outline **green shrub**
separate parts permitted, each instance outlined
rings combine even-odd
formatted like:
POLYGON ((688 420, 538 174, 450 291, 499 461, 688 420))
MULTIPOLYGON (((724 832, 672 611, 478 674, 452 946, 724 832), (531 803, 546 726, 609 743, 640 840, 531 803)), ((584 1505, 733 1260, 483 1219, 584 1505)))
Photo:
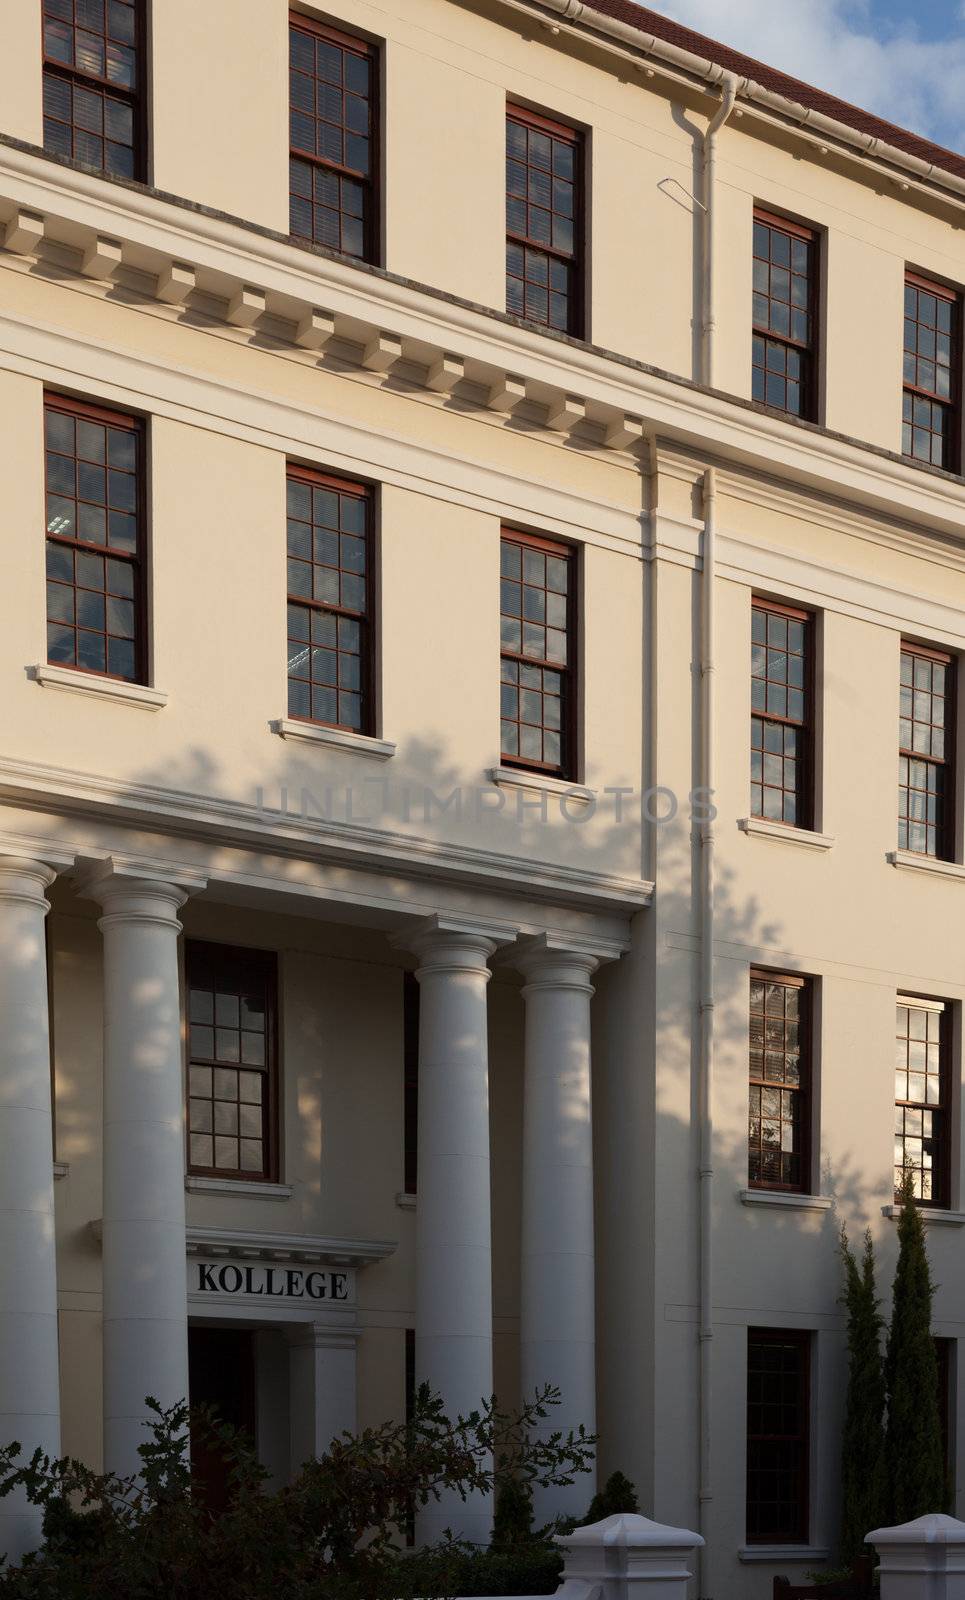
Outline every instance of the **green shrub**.
POLYGON ((43 1511, 47 1544, 17 1567, 0 1568, 0 1600, 242 1600, 411 1600, 457 1595, 553 1592, 561 1560, 551 1545, 537 1541, 501 1551, 477 1552, 448 1542, 410 1557, 399 1548, 399 1533, 410 1513, 449 1491, 463 1495, 498 1490, 511 1479, 544 1487, 569 1485, 591 1465, 594 1441, 582 1430, 539 1438, 538 1427, 559 1395, 549 1387, 513 1416, 500 1414, 491 1400, 465 1418, 447 1419, 437 1396, 420 1387, 409 1420, 339 1437, 324 1456, 305 1464, 290 1485, 271 1493, 247 1438, 202 1412, 191 1415, 185 1403, 163 1412, 152 1400, 151 1441, 140 1447, 141 1471, 136 1479, 96 1473, 69 1457, 54 1462, 38 1451, 25 1464, 16 1443, 0 1449, 0 1499, 17 1489, 43 1511), (229 1488, 227 1507, 213 1519, 190 1489, 188 1419, 228 1464, 229 1488))
POLYGON ((640 1514, 640 1507, 634 1485, 620 1472, 616 1471, 610 1475, 602 1489, 595 1494, 591 1502, 586 1515, 577 1526, 586 1526, 620 1513, 640 1514))

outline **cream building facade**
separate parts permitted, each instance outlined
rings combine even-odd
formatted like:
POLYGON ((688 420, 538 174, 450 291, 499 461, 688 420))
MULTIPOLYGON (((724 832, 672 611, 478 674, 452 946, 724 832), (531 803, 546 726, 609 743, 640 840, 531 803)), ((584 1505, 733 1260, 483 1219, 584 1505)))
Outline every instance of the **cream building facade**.
MULTIPOLYGON (((402 1415, 412 1378, 429 1380, 454 1409, 559 1382, 562 1421, 600 1430, 598 1472, 630 1475, 650 1516, 703 1533, 702 1596, 765 1596, 775 1572, 808 1570, 833 1555, 845 1356, 836 1235, 872 1226, 887 1280, 894 1253, 895 1117, 925 1205, 959 1515, 965 1432, 956 1425, 962 1288, 962 804, 953 674, 965 640, 960 330, 965 163, 620 0, 329 0, 323 8, 252 0, 8 0, 0 151, 0 402, 5 448, 0 855, 0 1424, 3 1435, 131 1470, 150 1395, 212 1397, 250 1423, 276 1482, 340 1430, 402 1415)), ((424 1521, 485 1538, 492 1507, 454 1504, 424 1521)), ((37 1539, 29 1511, 3 1503, 4 1545, 17 1554, 37 1539)), ((538 1509, 583 1512, 589 1481, 538 1509)))

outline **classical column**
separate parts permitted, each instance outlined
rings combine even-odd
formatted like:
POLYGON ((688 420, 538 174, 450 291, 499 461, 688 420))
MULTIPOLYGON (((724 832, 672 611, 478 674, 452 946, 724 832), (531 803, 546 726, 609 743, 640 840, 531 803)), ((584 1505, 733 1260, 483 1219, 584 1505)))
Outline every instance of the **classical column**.
MULTIPOLYGON (((520 1367, 521 1394, 528 1400, 536 1389, 551 1382, 561 1390, 561 1404, 552 1410, 540 1432, 584 1426, 591 1433, 596 1426, 593 1157, 592 1152, 590 1007, 593 988, 590 979, 600 961, 619 952, 546 933, 522 947, 514 962, 525 975, 525 1056, 522 1181, 520 1367)), ((535 1522, 541 1525, 555 1514, 583 1516, 595 1487, 594 1471, 563 1488, 534 1490, 535 1522)))
MULTIPOLYGON (((39 1447, 55 1457, 60 1452, 60 1423, 52 1130, 45 921, 49 906, 44 893, 57 875, 51 867, 34 859, 0 856, 0 1441, 20 1440, 25 1460, 39 1447)), ((41 1543, 41 1513, 18 1494, 0 1500, 0 1551, 14 1563, 41 1543)))
MULTIPOLYGON (((486 988, 490 974, 488 962, 498 945, 513 937, 508 930, 438 914, 396 941, 417 953, 420 991, 415 1377, 440 1393, 448 1415, 466 1414, 492 1395, 492 1275, 488 1061, 486 988)), ((447 1527, 467 1540, 488 1541, 492 1519, 492 1496, 478 1495, 465 1502, 456 1493, 428 1505, 417 1516, 419 1543, 438 1539, 447 1527)))
POLYGON ((204 879, 161 880, 136 869, 110 867, 81 890, 103 906, 99 925, 104 937, 103 1203, 103 1345, 105 1469, 128 1475, 139 1470, 138 1446, 148 1441, 146 1396, 153 1396, 165 1409, 188 1396, 182 1056, 177 939, 182 927, 176 914, 191 892, 204 887, 204 879))

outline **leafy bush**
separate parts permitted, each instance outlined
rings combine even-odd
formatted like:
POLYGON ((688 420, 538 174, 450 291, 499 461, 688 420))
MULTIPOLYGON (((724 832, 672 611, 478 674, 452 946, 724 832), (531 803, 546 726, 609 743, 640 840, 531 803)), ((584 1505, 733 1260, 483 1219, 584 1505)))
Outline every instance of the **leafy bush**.
POLYGON ((455 1544, 449 1548, 439 1547, 404 1558, 398 1570, 399 1586, 392 1592, 407 1600, 414 1596, 501 1596, 553 1594, 559 1585, 563 1566, 562 1553, 548 1541, 532 1540, 507 1547, 481 1550, 455 1544))
POLYGON ((865 1553, 864 1535, 883 1524, 886 1514, 884 1445, 885 1379, 881 1348, 882 1320, 876 1293, 873 1243, 870 1229, 866 1231, 862 1261, 858 1265, 842 1226, 840 1248, 845 1275, 845 1289, 842 1299, 847 1310, 849 1369, 841 1454, 842 1513, 839 1546, 840 1560, 845 1567, 865 1553))
POLYGON ((586 1526, 620 1513, 639 1514, 640 1508, 634 1485, 618 1470, 610 1475, 602 1489, 594 1495, 585 1517, 579 1525, 586 1526))
POLYGON ((931 1311, 934 1292, 920 1211, 914 1201, 911 1171, 906 1169, 900 1191, 901 1208, 898 1225, 899 1251, 893 1290, 893 1306, 886 1361, 888 1411, 885 1447, 889 1523, 896 1525, 945 1508, 947 1497, 939 1407, 937 1358, 931 1332, 931 1311))
POLYGON ((464 1498, 514 1481, 545 1486, 570 1484, 591 1465, 594 1440, 582 1430, 537 1439, 533 1431, 558 1401, 558 1391, 547 1387, 515 1415, 500 1414, 492 1401, 451 1422, 425 1385, 416 1394, 411 1419, 335 1439, 327 1455, 306 1464, 290 1485, 270 1493, 248 1439, 204 1412, 191 1414, 183 1403, 165 1412, 152 1400, 151 1440, 139 1449, 143 1467, 137 1479, 97 1473, 69 1457, 53 1461, 38 1451, 24 1464, 18 1444, 0 1450, 0 1499, 18 1488, 43 1511, 46 1545, 17 1567, 0 1569, 0 1600, 177 1600, 379 1600, 468 1594, 466 1560, 486 1579, 478 1593, 535 1592, 540 1571, 547 1583, 552 1546, 477 1554, 450 1542, 410 1557, 399 1549, 399 1532, 411 1511, 453 1490, 464 1498), (229 1496, 225 1511, 213 1518, 190 1490, 187 1438, 189 1421, 205 1434, 229 1466, 229 1496))

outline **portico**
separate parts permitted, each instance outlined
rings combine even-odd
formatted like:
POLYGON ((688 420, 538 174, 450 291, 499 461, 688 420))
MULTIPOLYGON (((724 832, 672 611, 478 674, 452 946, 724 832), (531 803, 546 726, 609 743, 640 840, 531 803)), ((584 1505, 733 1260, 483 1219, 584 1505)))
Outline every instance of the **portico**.
MULTIPOLYGON (((101 1206, 83 1220, 95 1254, 89 1307, 103 1316, 103 1463, 119 1473, 136 1472, 150 1394, 167 1406, 187 1395, 189 1328, 250 1329, 257 1374, 257 1430, 277 1471, 293 1470, 341 1431, 392 1412, 365 1393, 375 1349, 401 1351, 401 1329, 414 1328, 415 1378, 439 1392, 450 1413, 470 1411, 494 1390, 494 1283, 506 1280, 506 1265, 494 1261, 493 1142, 505 1139, 490 1097, 491 978, 497 972, 501 1012, 511 1015, 520 1106, 522 1222, 518 1333, 520 1391, 554 1382, 564 1395, 552 1426, 595 1426, 593 1204, 590 1072, 590 975, 623 949, 617 917, 587 917, 571 931, 534 925, 533 904, 511 896, 435 890, 439 910, 415 916, 404 907, 343 906, 300 888, 265 896, 232 894, 194 851, 188 861, 95 856, 86 843, 71 857, 4 857, 0 875, 0 981, 29 999, 34 1030, 7 1031, 3 1045, 33 1088, 0 1112, 0 1138, 18 1152, 23 1190, 48 1201, 24 1217, 17 1192, 6 1197, 3 1227, 36 1279, 36 1336, 0 1297, 12 1409, 6 1425, 26 1446, 57 1449, 61 1397, 54 1309, 59 1288, 65 1331, 80 1304, 54 1251, 50 1081, 44 1018, 49 974, 42 931, 49 888, 57 880, 57 914, 76 918, 91 960, 100 963, 103 1036, 100 1142, 101 1206), (286 953, 279 1005, 283 1050, 283 1155, 277 1183, 185 1178, 185 997, 181 932, 204 939, 223 923, 238 925, 243 943, 271 949, 308 942, 320 928, 337 964, 348 945, 364 946, 365 962, 350 969, 361 994, 399 993, 402 961, 415 959, 420 1001, 418 1064, 418 1188, 413 1217, 394 1203, 401 1184, 392 1175, 389 1226, 348 1228, 337 1175, 341 1157, 334 1131, 316 1149, 295 1149, 308 1090, 292 1081, 298 1059, 323 1072, 331 1008, 286 953), (17 1119, 26 1113, 38 1134, 22 1138, 17 1119), (326 1205, 343 1226, 320 1229, 326 1205), (291 1224, 298 1199, 310 1225, 291 1224)), ((487 1539, 493 1506, 484 1498, 429 1507, 417 1526, 419 1540, 438 1537, 446 1526, 467 1539, 487 1539)), ((5 1537, 11 1551, 29 1549, 40 1533, 27 1512, 5 1537)), ((557 1493, 552 1509, 584 1509, 592 1483, 557 1493)), ((69 1178, 56 1189, 61 1209, 72 1206, 71 1187, 87 1156, 64 1162, 69 1178)), ((362 1217, 380 1173, 368 1166, 362 1217)), ((359 1036, 359 1059, 377 1060, 359 1036)), ((362 1145, 350 1160, 367 1163, 362 1145)))

